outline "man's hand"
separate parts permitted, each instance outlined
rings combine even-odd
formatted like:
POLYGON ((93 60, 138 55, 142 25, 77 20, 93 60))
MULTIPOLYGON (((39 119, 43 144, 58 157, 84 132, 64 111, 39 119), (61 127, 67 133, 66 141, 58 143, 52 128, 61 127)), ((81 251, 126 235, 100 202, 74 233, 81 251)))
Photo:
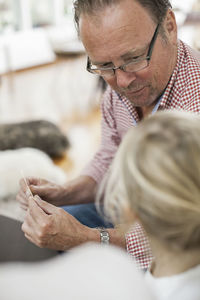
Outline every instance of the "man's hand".
MULTIPOLYGON (((94 201, 96 190, 97 183, 89 176, 79 176, 79 177, 66 183, 65 185, 59 185, 43 179, 32 177, 26 178, 27 183, 33 195, 37 195, 46 201, 54 205, 59 206, 79 204, 89 203, 94 201)), ((28 210, 28 199, 30 194, 23 178, 20 181, 20 189, 18 193, 16 198, 20 205, 24 210, 28 210)))
POLYGON ((58 250, 66 250, 70 248, 81 244, 88 241, 99 241, 99 235, 98 230, 89 228, 85 226, 80 223, 72 216, 66 212, 62 209, 54 206, 42 200, 37 196, 29 197, 28 208, 24 223, 22 225, 22 230, 27 238, 33 243, 42 248, 46 248, 58 250))
MULTIPOLYGON (((33 177, 29 177, 27 178, 26 179, 27 183, 33 195, 38 195, 43 199, 55 205, 61 205, 60 201, 63 197, 64 191, 65 190, 63 186, 53 183, 44 179, 37 178, 33 177)), ((28 208, 28 199, 30 195, 30 194, 23 178, 20 181, 20 189, 16 197, 17 201, 19 201, 20 205, 22 209, 27 210, 28 208)))

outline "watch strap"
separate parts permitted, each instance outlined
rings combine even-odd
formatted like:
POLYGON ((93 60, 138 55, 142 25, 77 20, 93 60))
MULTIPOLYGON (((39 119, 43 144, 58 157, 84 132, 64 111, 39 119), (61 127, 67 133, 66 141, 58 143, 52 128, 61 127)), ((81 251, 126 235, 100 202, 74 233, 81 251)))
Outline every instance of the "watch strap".
POLYGON ((96 228, 99 230, 100 234, 100 243, 105 245, 107 244, 108 246, 110 238, 109 235, 108 231, 104 228, 96 228))

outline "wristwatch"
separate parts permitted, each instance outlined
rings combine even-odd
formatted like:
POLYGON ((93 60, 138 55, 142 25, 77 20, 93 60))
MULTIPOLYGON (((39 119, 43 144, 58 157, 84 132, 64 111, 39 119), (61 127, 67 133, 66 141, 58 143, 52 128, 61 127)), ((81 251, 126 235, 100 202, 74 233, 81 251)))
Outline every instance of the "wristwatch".
POLYGON ((109 242, 109 238, 110 239, 108 231, 104 228, 96 228, 99 230, 100 234, 100 243, 105 245, 107 244, 108 246, 109 242))

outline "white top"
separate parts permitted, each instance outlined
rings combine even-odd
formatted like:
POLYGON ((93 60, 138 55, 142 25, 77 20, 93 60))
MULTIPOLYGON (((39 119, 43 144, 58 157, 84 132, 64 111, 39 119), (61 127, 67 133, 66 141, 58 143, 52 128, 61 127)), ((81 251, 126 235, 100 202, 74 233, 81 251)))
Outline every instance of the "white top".
POLYGON ((152 290, 159 300, 200 300, 200 265, 199 265, 187 271, 180 274, 168 277, 161 277, 157 278, 152 276, 151 272, 146 272, 145 277, 146 283, 150 286, 152 290))
POLYGON ((143 275, 137 270, 133 261, 126 252, 113 246, 105 246, 89 244, 74 249, 68 253, 44 262, 30 263, 9 263, 0 264, 0 299, 5 300, 89 300, 150 300, 154 299, 145 284, 143 275))

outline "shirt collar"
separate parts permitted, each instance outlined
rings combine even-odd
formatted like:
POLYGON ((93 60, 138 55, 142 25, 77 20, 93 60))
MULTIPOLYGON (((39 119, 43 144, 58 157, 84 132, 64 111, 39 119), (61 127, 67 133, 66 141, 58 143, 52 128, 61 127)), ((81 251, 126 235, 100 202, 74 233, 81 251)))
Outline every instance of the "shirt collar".
POLYGON ((160 103, 160 109, 165 109, 169 104, 169 95, 174 86, 176 81, 179 73, 181 63, 182 64, 184 57, 184 52, 183 48, 182 43, 181 41, 178 42, 177 57, 177 62, 174 70, 167 85, 165 90, 163 94, 162 100, 160 103))
MULTIPOLYGON (((176 66, 172 74, 164 92, 159 99, 156 105, 155 104, 156 110, 162 110, 168 107, 169 105, 170 100, 169 99, 169 95, 174 86, 177 79, 180 67, 183 62, 184 58, 184 51, 183 46, 181 41, 178 41, 177 57, 177 61, 176 66)), ((140 121, 136 108, 132 105, 130 101, 124 96, 120 97, 121 100, 127 108, 129 112, 134 118, 136 122, 140 121)))

